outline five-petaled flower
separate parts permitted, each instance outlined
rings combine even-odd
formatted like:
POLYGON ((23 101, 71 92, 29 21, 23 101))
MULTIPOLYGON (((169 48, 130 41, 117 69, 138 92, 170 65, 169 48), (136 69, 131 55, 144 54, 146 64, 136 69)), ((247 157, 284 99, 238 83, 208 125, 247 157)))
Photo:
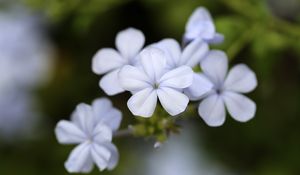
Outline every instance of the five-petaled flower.
POLYGON ((156 106, 158 98, 162 106, 169 114, 173 116, 178 114, 184 111, 188 105, 189 99, 182 91, 184 88, 188 87, 192 84, 193 78, 193 72, 191 68, 187 66, 181 66, 177 68, 171 70, 167 68, 167 60, 166 56, 163 51, 157 48, 153 47, 148 47, 141 52, 139 56, 140 58, 140 67, 129 66, 125 66, 120 70, 119 75, 119 79, 121 84, 123 88, 133 93, 133 95, 128 101, 127 105, 131 112, 135 115, 144 117, 148 117, 152 116, 156 106))
POLYGON ((114 168, 118 162, 119 156, 117 149, 112 143, 113 131, 116 131, 119 127, 122 116, 121 112, 112 106, 111 102, 105 98, 100 98, 93 102, 92 106, 83 103, 78 105, 72 116, 71 121, 62 120, 57 125, 55 131, 59 143, 64 144, 79 144, 71 153, 65 164, 67 171, 73 173, 87 173, 92 170, 95 163, 101 171, 107 168, 110 170, 114 168))
MULTIPOLYGON (((209 51, 209 47, 207 43, 202 40, 202 38, 198 38, 191 42, 183 49, 181 49, 179 44, 176 40, 172 39, 164 39, 157 43, 153 44, 153 46, 159 48, 164 51, 167 59, 167 64, 170 70, 180 66, 188 66, 192 68, 199 64, 208 53, 209 51)), ((204 77, 194 72, 193 77, 193 83, 188 87, 184 89, 184 93, 192 100, 199 96, 201 96, 208 92, 212 89, 213 85, 211 82, 204 77)))
POLYGON ((185 33, 184 35, 184 39, 185 43, 189 42, 195 39, 200 38, 207 42, 207 43, 216 44, 223 42, 224 38, 225 37, 221 34, 217 33, 215 27, 213 20, 209 12, 206 8, 202 7, 198 7, 193 13, 190 17, 186 25, 185 33))
POLYGON ((213 90, 206 95, 198 98, 203 100, 200 104, 198 110, 199 114, 203 119, 209 126, 218 126, 222 125, 225 121, 226 112, 224 107, 226 106, 229 113, 234 119, 241 122, 245 122, 253 118, 256 110, 256 104, 251 100, 245 96, 241 94, 250 92, 255 89, 257 85, 257 81, 255 73, 251 70, 244 64, 239 64, 233 67, 227 74, 228 64, 228 60, 226 55, 223 51, 212 50, 207 56, 201 63, 201 67, 204 73, 200 75, 205 77, 211 81, 214 85, 213 90))
POLYGON ((111 95, 115 95, 125 91, 120 85, 118 78, 118 74, 120 69, 125 65, 135 65, 137 62, 137 55, 141 50, 144 44, 145 40, 143 33, 139 30, 133 28, 129 28, 122 31, 117 34, 116 39, 116 46, 118 50, 117 52, 115 49, 109 48, 104 48, 99 50, 95 55, 92 60, 92 68, 93 72, 100 75, 107 73, 107 74, 103 76, 99 83, 100 87, 104 90, 106 94, 111 95))

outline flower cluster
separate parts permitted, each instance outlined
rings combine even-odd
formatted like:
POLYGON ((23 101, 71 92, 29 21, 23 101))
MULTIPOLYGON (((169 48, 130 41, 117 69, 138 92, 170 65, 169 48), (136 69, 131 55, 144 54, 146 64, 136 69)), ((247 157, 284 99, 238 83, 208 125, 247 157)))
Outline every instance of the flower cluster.
POLYGON ((182 49, 176 40, 168 38, 147 46, 143 49, 145 38, 142 32, 133 28, 126 29, 118 33, 116 39, 116 46, 118 51, 111 48, 100 49, 93 58, 92 69, 97 74, 105 74, 100 81, 100 87, 109 95, 115 95, 125 91, 130 91, 132 95, 127 104, 131 112, 136 116, 151 117, 155 109, 158 99, 162 106, 170 115, 174 116, 184 112, 190 100, 203 100, 199 106, 199 114, 209 126, 218 126, 224 123, 225 117, 224 103, 233 118, 239 121, 247 121, 253 117, 256 109, 254 102, 239 93, 244 93, 252 91, 256 86, 257 83, 255 75, 246 65, 237 65, 227 75, 228 59, 224 52, 216 50, 209 50, 209 43, 218 43, 223 40, 223 36, 215 32, 215 27, 208 11, 204 7, 199 7, 191 16, 187 24, 184 38, 186 45, 182 49), (202 73, 194 72, 193 68, 198 65, 202 68, 202 73))
MULTIPOLYGON (((227 74, 228 64, 228 58, 223 51, 209 49, 209 44, 221 43, 224 39, 223 35, 217 33, 211 16, 205 8, 199 7, 192 15, 188 21, 181 46, 176 40, 169 38, 145 46, 145 36, 140 30, 133 28, 125 29, 117 34, 115 43, 117 49, 109 48, 100 49, 92 59, 92 71, 99 75, 103 75, 99 83, 102 90, 108 95, 115 95, 127 91, 133 94, 126 104, 133 115, 147 118, 153 116, 158 100, 162 107, 169 115, 173 116, 183 113, 186 109, 190 101, 200 101, 198 112, 201 118, 210 126, 219 126, 224 123, 226 114, 225 105, 230 115, 236 120, 243 122, 250 120, 255 115, 256 107, 254 102, 240 93, 250 93, 257 85, 255 73, 244 64, 235 65, 227 74), (197 66, 201 68, 202 72, 194 71, 197 66)), ((58 123, 56 130, 58 140, 62 143, 77 143, 81 144, 74 149, 65 165, 69 172, 89 172, 94 161, 101 170, 105 168, 110 169, 115 166, 117 159, 116 148, 111 144, 112 134, 119 126, 121 113, 116 111, 106 99, 90 106, 82 104, 78 106, 72 118, 72 122, 63 121, 58 123)))

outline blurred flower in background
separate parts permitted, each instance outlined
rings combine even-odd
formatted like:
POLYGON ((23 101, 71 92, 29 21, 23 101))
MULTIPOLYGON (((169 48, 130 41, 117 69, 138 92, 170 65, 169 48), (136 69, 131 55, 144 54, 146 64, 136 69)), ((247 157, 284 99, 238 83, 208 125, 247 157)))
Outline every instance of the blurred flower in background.
POLYGON ((34 93, 35 90, 49 80, 53 62, 53 49, 49 42, 45 37, 42 32, 41 24, 42 20, 36 16, 31 14, 23 8, 19 7, 14 7, 6 11, 2 11, 0 14, 0 135, 5 139, 10 138, 15 140, 15 137, 11 138, 11 136, 25 136, 28 131, 30 131, 38 119, 38 113, 34 93))
POLYGON ((13 91, 15 92, 10 92, 1 94, 0 99, 0 135, 1 139, 5 139, 7 141, 11 142, 15 140, 16 136, 21 137, 28 137, 33 130, 32 130, 38 121, 38 114, 34 106, 35 102, 33 97, 26 93, 13 91))
POLYGON ((196 139, 195 129, 190 125, 185 125, 185 126, 180 135, 172 135, 168 141, 159 148, 151 151, 148 158, 146 162, 146 175, 221 175, 225 175, 234 174, 231 171, 231 173, 218 162, 211 160, 203 148, 198 146, 198 139, 196 139))
POLYGON ((41 19, 31 15, 24 10, 17 8, 9 11, 0 13, 0 64, 0 87, 1 91, 7 89, 18 87, 23 88, 32 88, 43 82, 49 78, 49 70, 51 70, 52 61, 52 49, 49 43, 43 35, 40 24, 41 24, 41 19))

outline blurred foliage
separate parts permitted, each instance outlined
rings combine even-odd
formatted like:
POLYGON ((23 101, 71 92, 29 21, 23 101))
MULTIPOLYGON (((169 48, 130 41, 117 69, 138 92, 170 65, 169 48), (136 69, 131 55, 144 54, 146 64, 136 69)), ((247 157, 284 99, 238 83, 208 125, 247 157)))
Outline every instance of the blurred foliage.
MULTIPOLYGON (((27 143, 17 143, 17 146, 4 146, 1 148, 1 158, 6 161, 0 165, 0 174, 67 174, 62 165, 72 147, 69 149, 57 144, 52 131, 57 121, 68 116, 79 102, 90 102, 93 99, 105 95, 98 87, 99 76, 92 74, 91 67, 91 59, 94 53, 102 47, 114 47, 114 37, 117 32, 129 26, 137 27, 145 32, 148 44, 166 37, 172 37, 180 41, 184 31, 185 24, 190 14, 198 6, 206 6, 210 10, 217 27, 217 31, 225 35, 225 42, 212 48, 226 50, 232 63, 246 62, 257 74, 259 85, 255 92, 249 95, 257 102, 257 116, 249 122, 244 124, 232 120, 228 115, 224 126, 218 128, 207 127, 197 114, 197 104, 193 104, 186 114, 177 118, 185 118, 187 115, 196 126, 203 137, 202 140, 210 154, 217 160, 241 174, 255 174, 256 175, 295 175, 300 173, 300 2, 295 3, 293 0, 282 1, 280 0, 185 0, 162 1, 162 0, 22 0, 35 11, 46 16, 51 22, 48 33, 58 50, 56 68, 53 80, 38 93, 42 102, 44 111, 50 125, 44 128, 42 139, 27 143), (280 13, 273 6, 275 3, 289 4, 289 1, 293 1, 293 8, 298 10, 289 11, 288 6, 280 6, 280 13), (289 16, 282 16, 284 10, 289 12, 289 16), (15 164, 20 165, 17 170, 15 164)), ((178 132, 178 122, 157 110, 156 115, 149 119, 133 118, 126 106, 126 102, 130 94, 122 94, 111 98, 116 106, 124 112, 123 128, 127 128, 128 124, 136 123, 133 126, 136 136, 154 136, 158 141, 165 141, 170 131, 178 132)), ((143 168, 139 159, 142 157, 138 155, 143 153, 138 148, 145 146, 138 139, 116 139, 117 146, 119 147, 121 157, 120 163, 114 172, 105 172, 103 174, 124 174, 128 168, 138 169, 138 167, 143 168)), ((99 174, 97 169, 92 174, 99 174)))
POLYGON ((104 13, 112 7, 119 5, 128 1, 129 0, 100 0, 102 1, 96 0, 23 0, 26 4, 33 8, 37 10, 41 10, 52 22, 57 23, 61 22, 69 18, 73 18, 75 20, 71 23, 75 31, 81 32, 85 32, 85 31, 97 17, 99 14, 104 13))

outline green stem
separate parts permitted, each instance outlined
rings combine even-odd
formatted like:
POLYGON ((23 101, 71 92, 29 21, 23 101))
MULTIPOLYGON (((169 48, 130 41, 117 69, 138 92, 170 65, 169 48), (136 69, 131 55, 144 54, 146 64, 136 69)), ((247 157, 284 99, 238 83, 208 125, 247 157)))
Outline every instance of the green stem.
MULTIPOLYGON (((266 22, 262 22, 268 26, 267 24, 271 24, 269 25, 276 30, 281 31, 288 34, 292 36, 300 37, 300 26, 298 25, 282 19, 278 17, 273 15, 268 9, 265 18, 266 22)), ((261 16, 259 16, 259 12, 258 14, 255 9, 257 9, 254 5, 246 1, 228 0, 220 0, 222 3, 237 13, 253 21, 257 21, 261 19, 261 16)))
POLYGON ((273 27, 278 30, 286 33, 292 36, 300 37, 300 26, 295 24, 293 24, 288 21, 286 21, 276 17, 273 17, 272 20, 273 24, 272 27, 273 27))
POLYGON ((252 19, 257 17, 257 12, 254 10, 252 9, 256 9, 255 6, 250 3, 246 1, 230 0, 220 0, 223 4, 236 12, 248 18, 252 19))
POLYGON ((129 126, 129 128, 121 130, 118 131, 114 133, 114 137, 117 138, 128 137, 133 135, 133 131, 129 126))
POLYGON ((252 40, 253 36, 256 32, 258 28, 257 25, 253 25, 252 27, 247 30, 245 30, 243 34, 228 48, 227 52, 229 59, 234 59, 239 52, 252 40))

